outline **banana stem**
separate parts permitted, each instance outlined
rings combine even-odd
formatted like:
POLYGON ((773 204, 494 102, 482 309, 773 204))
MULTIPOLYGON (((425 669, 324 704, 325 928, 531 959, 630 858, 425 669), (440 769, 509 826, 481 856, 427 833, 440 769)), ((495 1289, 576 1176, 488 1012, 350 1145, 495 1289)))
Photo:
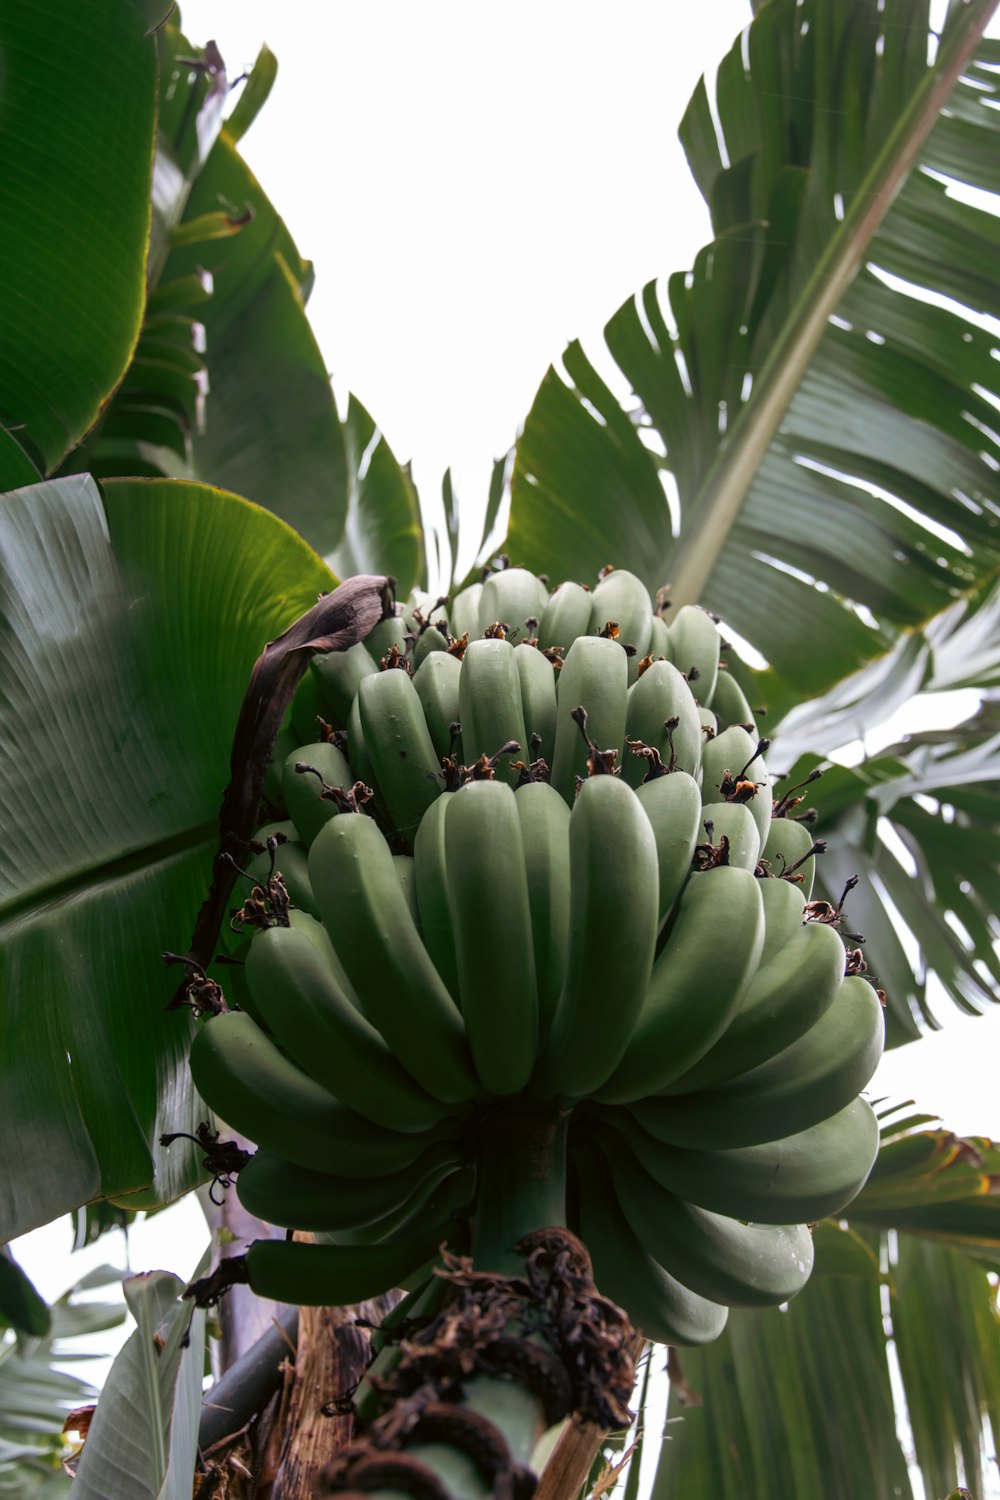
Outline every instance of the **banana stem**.
POLYGON ((449 1290, 436 1318, 399 1348, 389 1368, 372 1385, 378 1404, 366 1433, 339 1456, 330 1472, 331 1492, 377 1500, 438 1494, 470 1500, 534 1491, 534 1469, 548 1457, 545 1435, 571 1415, 588 1429, 588 1440, 629 1420, 628 1401, 634 1380, 634 1337, 625 1315, 597 1293, 586 1248, 565 1226, 567 1114, 518 1100, 490 1115, 481 1125, 478 1142, 479 1190, 473 1218, 471 1257, 446 1255, 440 1273, 449 1290))
POLYGON ((519 1101, 518 1107, 496 1111, 483 1122, 479 1134, 478 1185, 471 1240, 472 1258, 477 1269, 511 1275, 523 1272, 523 1258, 514 1248, 523 1237, 541 1228, 566 1228, 566 1143, 569 1115, 552 1109, 534 1109, 519 1101))

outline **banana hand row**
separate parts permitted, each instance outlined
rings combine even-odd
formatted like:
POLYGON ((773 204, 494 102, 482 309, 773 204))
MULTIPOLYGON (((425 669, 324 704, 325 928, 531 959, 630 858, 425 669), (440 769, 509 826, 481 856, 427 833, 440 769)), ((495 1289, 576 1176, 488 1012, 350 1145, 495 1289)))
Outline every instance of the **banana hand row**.
POLYGON ((530 1089, 535 1097, 626 1102, 665 1091, 687 1093, 764 1062, 818 1020, 843 974, 843 948, 833 928, 802 928, 804 905, 796 889, 784 881, 759 879, 737 863, 699 864, 705 848, 715 856, 725 843, 696 842, 710 820, 693 779, 680 771, 655 777, 634 792, 619 776, 597 773, 582 782, 571 810, 546 782, 526 782, 515 791, 498 779, 473 780, 439 797, 418 828, 414 857, 395 855, 373 819, 359 812, 336 813, 321 824, 309 850, 291 839, 272 852, 278 870, 295 854, 298 892, 305 884, 308 909, 255 936, 243 966, 247 1008, 339 1099, 393 1128, 420 1130, 438 1103, 453 1106, 530 1089), (768 936, 768 887, 788 887, 793 924, 762 967, 768 936))
MULTIPOLYGON (((316 658, 291 717, 310 740, 315 734, 315 712, 346 732, 353 770, 374 789, 381 815, 411 843, 420 820, 440 791, 440 759, 456 750, 468 766, 516 742, 523 761, 544 758, 552 782, 571 803, 579 776, 586 775, 587 748, 571 715, 580 704, 587 709, 590 736, 602 750, 616 749, 619 768, 635 787, 648 770, 649 760, 633 754, 629 743, 652 748, 669 769, 683 769, 701 783, 705 736, 723 727, 723 743, 710 757, 707 801, 725 800, 716 772, 737 775, 753 755, 754 717, 739 686, 719 664, 721 639, 713 619, 702 610, 684 606, 669 625, 656 613, 643 582, 623 569, 608 572, 591 591, 567 582, 549 595, 541 582, 521 568, 508 568, 463 591, 447 607, 447 618, 431 603, 379 622, 366 641, 347 650, 316 658), (462 726, 457 745, 451 730, 456 722, 462 726)), ((770 805, 766 773, 758 757, 753 776, 743 782, 758 787, 751 809, 764 844, 770 805)), ((519 773, 503 761, 497 773, 515 785, 519 773)))

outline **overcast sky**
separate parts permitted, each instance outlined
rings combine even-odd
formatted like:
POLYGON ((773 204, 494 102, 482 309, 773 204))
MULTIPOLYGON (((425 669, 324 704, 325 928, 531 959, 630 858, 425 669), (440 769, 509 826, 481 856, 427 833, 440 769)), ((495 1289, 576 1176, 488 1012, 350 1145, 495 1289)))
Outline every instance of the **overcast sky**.
POLYGON ((708 215, 688 173, 675 131, 700 72, 716 65, 750 15, 747 0, 707 0, 696 7, 644 0, 591 6, 561 0, 488 6, 461 0, 367 0, 364 5, 267 0, 190 0, 183 8, 185 31, 194 43, 215 37, 233 78, 251 64, 263 39, 280 61, 275 90, 241 148, 317 272, 308 311, 340 396, 352 389, 382 427, 399 459, 412 459, 420 488, 434 494, 449 463, 471 510, 484 500, 491 462, 508 449, 548 365, 572 337, 594 336, 624 299, 654 276, 685 268, 708 237, 708 215))

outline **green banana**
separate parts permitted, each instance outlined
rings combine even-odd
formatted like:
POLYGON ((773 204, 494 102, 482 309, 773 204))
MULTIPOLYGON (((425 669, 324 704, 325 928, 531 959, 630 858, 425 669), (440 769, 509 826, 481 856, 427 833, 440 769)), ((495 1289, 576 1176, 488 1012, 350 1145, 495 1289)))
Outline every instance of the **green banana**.
POLYGON ((791 870, 803 877, 802 884, 806 900, 810 899, 815 869, 815 856, 811 857, 815 842, 811 826, 789 817, 779 817, 771 820, 766 840, 762 846, 761 856, 774 876, 782 877, 784 871, 791 870))
POLYGON ((298 735, 287 721, 287 717, 279 731, 272 746, 271 757, 266 769, 263 790, 264 801, 280 807, 282 797, 281 772, 284 761, 287 757, 300 743, 298 735))
POLYGON ((545 603, 539 622, 538 636, 539 648, 543 650, 558 648, 565 653, 579 636, 587 635, 591 629, 592 593, 577 582, 566 581, 553 591, 545 603))
POLYGON ((395 1058, 376 1029, 358 1011, 343 992, 317 946, 296 927, 274 926, 253 936, 244 975, 257 1008, 285 1054, 342 1103, 389 1129, 418 1132, 433 1124, 444 1112, 441 1103, 424 1093, 395 1058))
POLYGON ((285 805, 305 844, 309 846, 319 830, 338 810, 334 800, 321 800, 323 784, 348 791, 354 784, 355 778, 343 754, 333 743, 319 742, 300 746, 286 758, 282 772, 282 785, 285 805), (300 765, 312 768, 302 772, 296 769, 300 765))
POLYGON ((805 920, 804 907, 806 898, 803 889, 790 881, 774 878, 759 879, 759 887, 764 909, 765 921, 765 938, 761 961, 762 966, 768 964, 789 942, 805 920))
POLYGON ((421 821, 414 844, 414 869, 418 924, 424 944, 449 993, 460 1006, 461 998, 455 950, 455 934, 448 902, 446 857, 443 824, 455 793, 447 793, 438 798, 421 821))
POLYGON ((671 1275, 694 1292, 716 1304, 740 1307, 770 1307, 787 1301, 803 1288, 813 1267, 813 1240, 805 1225, 752 1225, 699 1207, 666 1190, 648 1174, 616 1134, 609 1132, 598 1135, 597 1143, 608 1164, 621 1211, 646 1252, 671 1275))
POLYGON ((411 916, 419 926, 415 879, 415 861, 413 856, 401 853, 393 855, 393 862, 402 895, 410 911, 411 916))
MULTIPOLYGON (((447 652, 449 645, 446 622, 430 623, 424 612, 424 625, 420 623, 411 615, 404 620, 407 633, 416 638, 411 653, 411 662, 414 672, 428 655, 438 652, 447 652)), ((432 601, 430 607, 433 612, 437 607, 437 601, 432 601)))
POLYGON ((844 973, 844 946, 837 932, 826 924, 810 923, 799 927, 785 947, 768 964, 762 964, 727 1029, 713 1047, 691 1069, 661 1092, 668 1094, 682 1094, 709 1087, 746 1072, 780 1053, 810 1030, 834 1004, 844 973))
POLYGON ((872 986, 858 976, 843 979, 834 1003, 807 1033, 771 1059, 719 1086, 678 1097, 645 1100, 644 1124, 655 1117, 657 1137, 682 1146, 696 1140, 706 1148, 725 1149, 762 1144, 804 1131, 844 1109, 871 1080, 885 1044, 882 1007, 872 986))
POLYGON ((467 634, 470 640, 478 638, 481 633, 479 622, 479 608, 483 587, 483 583, 475 583, 458 593, 451 601, 449 612, 449 625, 452 636, 457 639, 467 634))
POLYGON ((367 649, 365 643, 359 642, 344 651, 335 651, 312 657, 311 670, 317 680, 317 695, 323 715, 346 729, 352 705, 355 700, 360 683, 364 678, 379 672, 378 663, 367 649))
POLYGON ((344 1109, 340 1126, 338 1148, 335 1154, 324 1153, 307 1164, 321 1169, 329 1166, 335 1168, 338 1176, 374 1178, 395 1173, 411 1166, 428 1147, 437 1142, 447 1143, 461 1157, 461 1144, 466 1126, 465 1121, 457 1115, 445 1115, 435 1125, 420 1133, 390 1131, 351 1111, 344 1109))
MULTIPOLYGON (((246 1012, 232 1011, 214 1017, 200 1027, 193 1040, 190 1055, 191 1074, 198 1092, 219 1118, 241 1134, 303 1166, 315 1166, 318 1162, 336 1160, 350 1138, 357 1115, 333 1099, 329 1092, 290 1061, 246 1012)), ((358 1140, 359 1155, 364 1153, 363 1139, 358 1140)), ((381 1140, 374 1125, 370 1126, 377 1142, 381 1140)), ((377 1151, 370 1159, 377 1171, 377 1151)), ((395 1132, 384 1132, 385 1136, 399 1139, 395 1132)))
MULTIPOLYGON (((253 841, 265 845, 269 837, 274 835, 290 843, 298 843, 300 839, 299 831, 293 820, 289 818, 271 822, 260 826, 252 836, 253 841)), ((270 859, 264 867, 264 875, 263 880, 257 883, 266 883, 270 859)), ((259 861, 263 856, 254 854, 254 859, 259 861)))
POLYGON ((757 752, 760 746, 766 748, 767 742, 756 740, 739 726, 733 726, 718 734, 704 745, 702 756, 702 797, 706 808, 717 803, 731 801, 741 802, 749 808, 758 827, 761 847, 765 845, 770 828, 772 805, 771 785, 763 759, 757 752))
POLYGON ((718 732, 718 720, 712 711, 699 705, 698 711, 702 730, 702 742, 703 746, 713 739, 718 732))
POLYGON ((664 1188, 704 1208, 750 1222, 774 1224, 815 1222, 844 1210, 865 1184, 879 1149, 878 1121, 866 1100, 857 1097, 841 1111, 811 1127, 764 1144, 725 1150, 685 1149, 656 1139, 659 1100, 642 1101, 625 1110, 607 1111, 607 1121, 615 1125, 646 1171, 664 1188))
POLYGON ((466 1043, 460 1012, 431 961, 406 903, 402 901, 390 850, 374 821, 363 814, 339 814, 320 831, 309 854, 310 873, 323 920, 345 969, 363 1001, 366 1010, 398 1060, 428 1093, 448 1103, 459 1103, 475 1097, 479 1090, 466 1043))
POLYGON ((443 609, 446 602, 439 596, 435 596, 420 588, 414 588, 402 607, 402 614, 408 633, 415 634, 419 628, 421 622, 427 622, 439 609, 443 609))
POLYGON ((383 802, 396 828, 411 845, 421 818, 441 792, 438 756, 431 738, 417 691, 407 671, 402 669, 389 669, 362 681, 358 694, 361 727, 383 802))
POLYGON ((508 785, 495 780, 470 781, 451 795, 443 830, 446 880, 466 1034, 478 1076, 489 1094, 507 1095, 519 1092, 529 1080, 537 1057, 539 1024, 528 887, 515 793, 508 785))
MULTIPOLYGON (((529 750, 521 701, 520 684, 514 648, 508 641, 498 638, 472 640, 465 651, 459 683, 459 697, 463 760, 471 766, 483 755, 491 758, 506 744, 513 742, 519 746, 524 759, 528 758, 529 750)), ((519 773, 511 769, 509 755, 496 764, 496 775, 512 786, 516 784, 519 773)))
POLYGON ((293 909, 289 914, 290 925, 308 938, 322 955, 322 960, 334 977, 335 982, 360 1015, 364 1015, 364 1008, 346 973, 330 941, 328 933, 322 922, 310 914, 293 909))
POLYGON ((539 1071, 538 1089, 549 1095, 576 1100, 592 1093, 610 1076, 628 1046, 650 977, 658 925, 658 854, 652 827, 635 793, 618 777, 598 774, 582 783, 569 822, 570 878, 570 930, 566 976, 539 1071))
MULTIPOLYGON (((273 835, 284 835, 284 841, 275 848, 273 869, 280 874, 293 906, 314 916, 319 912, 308 872, 307 851, 299 841, 298 831, 290 819, 264 825, 253 835, 255 842, 266 844, 268 838, 273 835)), ((263 852, 252 857, 244 868, 244 873, 263 887, 267 884, 272 868, 272 853, 266 847, 263 852)))
POLYGON ((355 698, 348 713, 347 728, 348 760, 359 780, 374 793, 379 801, 380 789, 373 764, 369 754, 361 724, 359 694, 355 698))
POLYGON ((763 911, 756 878, 744 869, 721 865, 690 880, 681 895, 664 945, 656 960, 641 1009, 617 1068, 595 1094, 606 1103, 627 1103, 659 1091, 694 1065, 722 1035, 738 1008, 756 972, 763 943, 763 911))
POLYGON ((652 632, 653 604, 645 584, 634 574, 624 569, 613 569, 598 582, 591 595, 592 607, 589 631, 596 635, 601 635, 612 622, 618 626, 618 640, 623 646, 633 648, 629 658, 629 681, 634 682, 637 677, 639 664, 647 654, 652 632))
POLYGON ((534 646, 525 644, 514 647, 514 658, 519 680, 523 719, 526 734, 522 758, 526 762, 541 757, 551 766, 553 753, 557 710, 556 673, 548 659, 534 646))
MULTIPOLYGON (((244 972, 245 959, 250 947, 251 937, 249 932, 238 937, 235 932, 223 929, 219 941, 225 945, 216 955, 216 963, 221 968, 213 976, 221 983, 225 1002, 229 1010, 247 1011, 257 1023, 261 1025, 261 1017, 257 1014, 246 984, 244 972)), ((292 912, 289 916, 296 918, 303 914, 292 912)))
POLYGON ((436 1223, 447 1217, 468 1217, 475 1189, 476 1169, 472 1164, 456 1167, 439 1167, 422 1179, 398 1207, 380 1218, 362 1226, 339 1230, 316 1232, 319 1240, 337 1244, 373 1245, 415 1226, 418 1221, 436 1223))
POLYGON ((710 706, 723 730, 735 725, 745 728, 755 739, 758 737, 755 716, 739 684, 728 670, 719 670, 710 706))
POLYGON ((295 927, 272 927, 254 936, 246 962, 246 980, 255 1005, 282 1050, 306 1073, 341 1103, 390 1130, 421 1131, 438 1121, 445 1110, 414 1083, 370 1024, 354 1007, 315 942, 295 927))
POLYGON ((378 622, 369 633, 364 642, 366 648, 378 667, 383 668, 386 660, 393 648, 401 655, 407 654, 408 646, 406 626, 401 614, 395 614, 378 622))
POLYGON ((649 651, 657 659, 661 658, 668 661, 673 661, 668 625, 660 614, 654 614, 652 618, 649 651))
POLYGON ((570 811, 566 803, 549 783, 535 782, 522 785, 515 791, 515 806, 519 816, 530 911, 538 998, 540 1038, 543 1042, 548 1033, 565 978, 570 925, 570 811))
POLYGON ((449 653, 434 652, 423 661, 415 672, 412 681, 420 703, 438 762, 451 753, 452 745, 451 725, 460 720, 459 684, 462 668, 460 660, 449 653))
MULTIPOLYGON (((636 741, 656 749, 664 766, 696 776, 701 763, 703 736, 698 708, 682 675, 669 661, 658 661, 649 666, 629 688, 625 724, 625 740, 636 741)), ((649 768, 649 759, 626 749, 621 773, 631 786, 638 787, 649 768)))
POLYGON ((689 679, 692 692, 697 702, 703 705, 711 704, 716 687, 721 639, 717 628, 711 616, 699 607, 687 605, 682 607, 668 625, 672 660, 689 679))
POLYGON ((579 706, 587 712, 587 734, 600 750, 616 747, 620 757, 624 740, 628 689, 628 658, 617 641, 593 636, 580 636, 571 645, 558 676, 556 732, 550 781, 571 806, 576 793, 577 777, 587 777, 589 751, 573 713, 579 706))
POLYGON ((478 621, 480 635, 493 624, 502 623, 516 645, 535 636, 540 618, 547 602, 546 588, 534 574, 520 567, 508 567, 489 576, 484 582, 479 602, 478 621), (534 620, 534 627, 529 629, 528 620, 534 620))
POLYGON ((312 670, 307 670, 301 680, 293 698, 289 711, 291 726, 296 736, 302 744, 308 744, 317 740, 321 734, 318 718, 324 717, 323 705, 320 700, 318 680, 312 670))
POLYGON ((670 1345, 693 1346, 709 1343, 720 1335, 728 1318, 728 1309, 691 1291, 668 1273, 647 1253, 623 1216, 608 1168, 593 1144, 581 1143, 572 1148, 571 1161, 576 1181, 578 1231, 591 1254, 595 1281, 600 1292, 623 1308, 636 1329, 648 1338, 670 1345))
POLYGON ((462 1156, 456 1143, 439 1142, 428 1145, 410 1164, 393 1173, 366 1178, 339 1176, 298 1165, 262 1147, 239 1172, 237 1189, 240 1202, 247 1211, 264 1222, 288 1228, 310 1231, 354 1230, 382 1221, 413 1199, 416 1185, 432 1179, 435 1185, 454 1171, 462 1156))
POLYGON ((477 1177, 475 1166, 468 1164, 448 1173, 435 1173, 427 1177, 398 1211, 368 1226, 372 1243, 380 1243, 387 1238, 407 1232, 422 1222, 440 1222, 446 1218, 469 1219, 477 1177))
POLYGON ((705 841, 715 846, 721 846, 722 840, 727 840, 726 863, 754 873, 757 867, 760 848, 760 836, 756 821, 747 806, 733 802, 711 802, 702 807, 702 826, 705 841))
POLYGON ((449 1242, 464 1247, 464 1230, 454 1220, 447 1220, 437 1224, 422 1224, 375 1246, 320 1245, 291 1240, 254 1240, 245 1257, 250 1288, 259 1296, 282 1302, 321 1306, 354 1305, 424 1276, 438 1259, 441 1245, 449 1242))
POLYGON ((672 908, 690 873, 693 854, 701 832, 702 805, 699 788, 693 778, 680 770, 640 784, 636 789, 636 796, 653 829, 658 861, 658 912, 661 925, 672 908))

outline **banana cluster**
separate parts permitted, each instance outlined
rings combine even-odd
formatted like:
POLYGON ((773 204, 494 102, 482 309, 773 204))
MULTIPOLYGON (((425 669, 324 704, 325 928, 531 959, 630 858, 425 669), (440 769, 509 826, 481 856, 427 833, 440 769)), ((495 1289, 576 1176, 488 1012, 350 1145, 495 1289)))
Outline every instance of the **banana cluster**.
POLYGON ((319 1243, 258 1241, 247 1255, 251 1285, 286 1301, 335 1303, 421 1282, 444 1239, 459 1246, 476 1198, 476 1132, 490 1113, 524 1105, 569 1114, 568 1215, 593 1255, 596 1282, 647 1336, 676 1345, 717 1337, 731 1306, 782 1303, 802 1287, 813 1263, 808 1224, 845 1206, 865 1182, 878 1146, 875 1116, 860 1095, 878 1064, 884 1032, 880 998, 847 955, 833 907, 810 900, 814 842, 793 794, 775 799, 752 709, 720 658, 721 636, 711 615, 684 607, 668 625, 634 575, 611 570, 591 589, 567 582, 551 593, 533 574, 511 567, 460 593, 437 621, 426 605, 380 623, 364 643, 315 661, 267 785, 278 819, 259 830, 247 902, 236 914, 230 1008, 200 1027, 190 1056, 195 1084, 215 1113, 260 1148, 239 1174, 238 1193, 247 1210, 272 1224, 313 1232, 319 1243))

